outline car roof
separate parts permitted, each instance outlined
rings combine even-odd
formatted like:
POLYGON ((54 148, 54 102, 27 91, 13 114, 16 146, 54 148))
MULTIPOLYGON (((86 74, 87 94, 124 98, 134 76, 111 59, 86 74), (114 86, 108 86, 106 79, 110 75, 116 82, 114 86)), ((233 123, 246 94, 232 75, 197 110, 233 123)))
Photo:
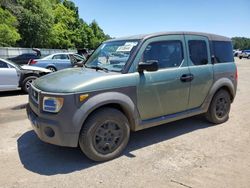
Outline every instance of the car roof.
POLYGON ((160 32, 148 34, 144 34, 131 36, 124 37, 112 39, 108 40, 107 42, 115 41, 126 40, 145 40, 145 39, 159 36, 168 35, 191 35, 204 36, 208 38, 209 40, 224 41, 231 41, 231 39, 227 37, 219 35, 208 33, 199 32, 183 31, 175 31, 173 32, 160 32))
POLYGON ((23 54, 19 54, 22 55, 36 55, 36 53, 21 53, 23 54))
POLYGON ((49 55, 58 55, 63 54, 67 55, 72 54, 77 54, 73 52, 57 52, 59 53, 54 53, 49 55))

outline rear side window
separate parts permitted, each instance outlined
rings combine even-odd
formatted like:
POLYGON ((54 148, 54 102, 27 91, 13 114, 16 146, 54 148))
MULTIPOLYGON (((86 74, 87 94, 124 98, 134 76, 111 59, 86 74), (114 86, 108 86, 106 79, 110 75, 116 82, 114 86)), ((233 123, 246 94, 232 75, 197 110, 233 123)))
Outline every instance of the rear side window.
POLYGON ((188 42, 190 58, 192 61, 194 65, 204 65, 208 63, 208 59, 207 46, 206 42, 203 40, 189 40, 188 42))
POLYGON ((179 67, 181 64, 183 60, 183 52, 182 43, 181 41, 177 41, 173 40, 175 41, 162 41, 150 43, 146 48, 144 52, 141 60, 144 62, 146 62, 152 60, 157 60, 160 69, 164 68, 179 67))
POLYGON ((67 54, 57 54, 59 55, 55 55, 54 54, 53 59, 61 59, 59 60, 69 59, 67 54))
POLYGON ((233 62, 234 61, 233 54, 233 52, 232 43, 227 41, 213 41, 214 54, 216 61, 216 63, 218 63, 233 62))
POLYGON ((0 61, 0 68, 8 68, 8 67, 7 63, 6 63, 2 61, 0 61))

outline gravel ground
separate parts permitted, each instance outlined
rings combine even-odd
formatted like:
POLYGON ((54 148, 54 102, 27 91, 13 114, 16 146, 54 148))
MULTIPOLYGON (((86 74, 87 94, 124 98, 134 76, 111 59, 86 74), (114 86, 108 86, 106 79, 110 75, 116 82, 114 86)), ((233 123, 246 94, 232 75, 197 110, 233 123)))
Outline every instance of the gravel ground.
POLYGON ((194 117, 160 126, 137 132, 132 134, 129 144, 122 156, 114 160, 103 163, 96 163, 89 160, 82 154, 79 148, 68 148, 55 146, 41 142, 32 130, 29 122, 26 116, 24 106, 27 102, 27 96, 19 92, 8 92, 0 93, 0 180, 0 187, 121 187, 199 187, 250 188, 250 119, 247 118, 250 116, 250 86, 249 82, 250 66, 250 60, 245 59, 241 60, 236 59, 239 73, 239 81, 237 95, 231 109, 230 118, 226 123, 215 126, 208 123, 201 117, 194 117))

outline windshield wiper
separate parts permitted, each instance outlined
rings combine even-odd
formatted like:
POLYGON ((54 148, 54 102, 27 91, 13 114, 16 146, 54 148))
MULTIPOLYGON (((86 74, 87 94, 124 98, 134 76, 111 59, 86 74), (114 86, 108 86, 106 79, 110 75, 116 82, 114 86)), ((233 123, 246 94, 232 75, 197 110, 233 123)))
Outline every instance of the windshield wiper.
POLYGON ((110 70, 104 67, 94 66, 87 67, 85 64, 86 69, 87 68, 95 69, 96 71, 101 70, 106 72, 110 72, 108 71, 110 70))

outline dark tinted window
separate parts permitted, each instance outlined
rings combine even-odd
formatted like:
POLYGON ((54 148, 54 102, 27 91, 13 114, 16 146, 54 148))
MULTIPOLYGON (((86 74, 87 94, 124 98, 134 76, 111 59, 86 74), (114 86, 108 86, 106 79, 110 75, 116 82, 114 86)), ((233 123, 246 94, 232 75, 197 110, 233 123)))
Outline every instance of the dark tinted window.
POLYGON ((208 59, 207 46, 205 41, 203 40, 192 40, 188 41, 188 42, 190 58, 192 61, 194 65, 203 65, 208 63, 208 59))
POLYGON ((213 41, 214 53, 216 60, 217 63, 229 62, 233 62, 234 60, 232 51, 233 51, 232 45, 231 42, 223 41, 213 41))
POLYGON ((183 54, 182 45, 181 41, 161 41, 159 42, 154 42, 148 45, 145 50, 143 54, 142 61, 145 62, 146 62, 150 60, 157 60, 159 64, 159 68, 177 67, 180 66, 181 63, 183 59, 183 54))
POLYGON ((6 63, 2 61, 0 61, 0 68, 8 68, 8 67, 7 63, 6 63))

